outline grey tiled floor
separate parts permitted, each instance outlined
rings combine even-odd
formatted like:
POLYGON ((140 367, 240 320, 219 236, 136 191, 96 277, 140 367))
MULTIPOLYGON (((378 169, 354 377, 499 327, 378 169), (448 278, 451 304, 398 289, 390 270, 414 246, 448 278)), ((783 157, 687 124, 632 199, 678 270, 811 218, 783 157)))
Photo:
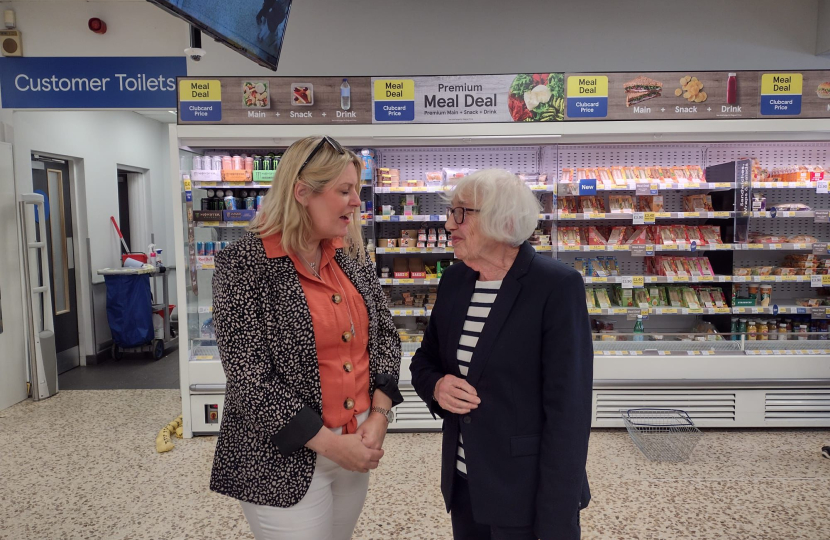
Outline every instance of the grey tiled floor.
MULTIPOLYGON (((65 391, 43 402, 25 402, 0 412, 0 539, 252 539, 237 502, 209 491, 208 482, 216 438, 206 437, 177 441, 175 450, 157 455, 153 442, 159 429, 180 412, 180 396, 176 390, 131 390, 65 391)), ((584 540, 664 540, 685 539, 718 540, 830 540, 830 460, 820 457, 820 445, 830 443, 830 430, 707 431, 689 462, 681 464, 657 464, 646 461, 631 443, 624 431, 600 430, 592 434, 587 467, 594 498, 582 515, 584 540)), ((381 467, 372 473, 368 499, 353 538, 357 540, 450 540, 449 516, 443 511, 438 484, 440 433, 388 435, 381 467)))

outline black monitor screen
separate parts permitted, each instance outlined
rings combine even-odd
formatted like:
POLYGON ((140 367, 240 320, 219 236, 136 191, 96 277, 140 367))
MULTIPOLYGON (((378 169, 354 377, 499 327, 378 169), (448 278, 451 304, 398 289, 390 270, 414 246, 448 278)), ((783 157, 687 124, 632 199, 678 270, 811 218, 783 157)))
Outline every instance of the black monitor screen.
POLYGON ((207 34, 220 41, 260 64, 273 70, 277 68, 292 0, 148 0, 192 24, 207 34))

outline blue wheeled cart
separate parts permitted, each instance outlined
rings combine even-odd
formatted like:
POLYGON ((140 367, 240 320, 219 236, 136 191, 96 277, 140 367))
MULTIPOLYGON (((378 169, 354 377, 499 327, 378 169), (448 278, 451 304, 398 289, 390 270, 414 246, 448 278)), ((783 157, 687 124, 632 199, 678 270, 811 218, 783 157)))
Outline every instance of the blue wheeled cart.
POLYGON ((120 360, 125 352, 150 352, 156 360, 162 358, 168 348, 177 344, 178 338, 174 336, 170 323, 172 307, 169 302, 168 275, 165 268, 146 266, 139 268, 100 269, 97 274, 104 276, 107 289, 107 317, 113 340, 111 351, 113 359, 120 360), (151 292, 150 279, 161 278, 163 283, 163 306, 154 306, 151 292), (153 321, 153 312, 159 313, 163 320, 163 336, 157 336, 153 321))

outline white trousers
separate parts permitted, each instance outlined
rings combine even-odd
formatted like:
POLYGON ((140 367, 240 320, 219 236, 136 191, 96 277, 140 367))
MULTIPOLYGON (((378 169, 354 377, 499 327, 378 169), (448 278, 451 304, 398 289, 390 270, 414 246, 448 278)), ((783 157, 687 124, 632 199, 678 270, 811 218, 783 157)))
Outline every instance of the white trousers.
MULTIPOLYGON (((369 473, 361 473, 348 471, 329 459, 318 455, 312 480, 307 494, 294 506, 287 508, 258 505, 246 502, 239 502, 256 540, 346 540, 350 539, 359 517, 368 491, 369 473)), ((358 424, 362 423, 368 416, 368 412, 358 416, 358 424)), ((342 432, 341 428, 331 430, 337 434, 342 432)))

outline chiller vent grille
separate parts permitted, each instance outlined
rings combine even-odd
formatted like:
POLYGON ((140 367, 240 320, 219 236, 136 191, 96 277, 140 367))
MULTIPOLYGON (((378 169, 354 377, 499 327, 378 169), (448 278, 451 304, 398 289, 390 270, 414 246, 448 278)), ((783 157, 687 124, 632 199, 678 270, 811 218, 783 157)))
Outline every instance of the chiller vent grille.
POLYGON ((400 427, 405 428, 407 423, 429 421, 433 421, 432 415, 429 411, 427 406, 420 398, 412 387, 402 386, 400 389, 404 402, 399 405, 395 408, 396 420, 396 424, 400 427))
POLYGON ((818 390, 805 390, 797 392, 792 391, 786 392, 767 392, 765 400, 765 420, 770 421, 813 420, 818 421, 825 421, 830 420, 830 391, 818 390))
POLYGON ((597 394, 596 421, 620 420, 620 410, 643 408, 658 408, 679 409, 687 412, 693 421, 703 420, 734 421, 736 413, 736 395, 732 393, 714 393, 687 391, 655 391, 639 390, 634 392, 602 391, 597 394))

